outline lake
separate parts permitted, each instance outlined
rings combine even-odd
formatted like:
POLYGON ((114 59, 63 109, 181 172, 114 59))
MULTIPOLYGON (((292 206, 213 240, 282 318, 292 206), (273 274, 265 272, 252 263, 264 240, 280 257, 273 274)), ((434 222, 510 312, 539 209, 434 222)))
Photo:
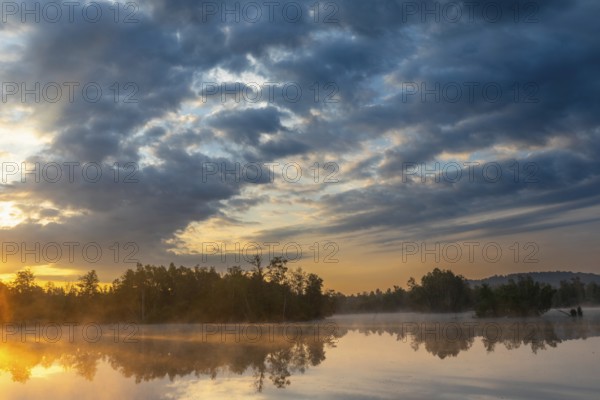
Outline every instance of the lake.
POLYGON ((569 318, 553 310, 539 318, 474 319, 470 313, 452 314, 423 314, 411 313, 343 315, 312 323, 292 324, 247 324, 141 325, 53 324, 22 326, 6 324, 2 327, 2 342, 0 346, 0 385, 3 399, 55 398, 68 399, 305 399, 433 399, 496 398, 519 399, 597 399, 600 388, 598 369, 600 362, 600 309, 585 309, 583 318, 569 318))

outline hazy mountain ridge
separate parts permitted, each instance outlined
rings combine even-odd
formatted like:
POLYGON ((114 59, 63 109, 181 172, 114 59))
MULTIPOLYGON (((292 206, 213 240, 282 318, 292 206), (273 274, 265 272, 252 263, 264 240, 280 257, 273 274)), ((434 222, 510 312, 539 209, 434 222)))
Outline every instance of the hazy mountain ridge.
POLYGON ((468 282, 472 286, 482 285, 484 282, 491 286, 496 286, 507 283, 511 279, 517 280, 520 275, 525 276, 529 275, 536 281, 549 284, 554 287, 558 287, 563 280, 570 281, 574 278, 578 277, 583 284, 587 284, 593 282, 600 284, 600 274, 578 272, 562 271, 548 271, 546 272, 533 272, 515 273, 504 275, 496 275, 486 278, 478 280, 473 280, 469 279, 468 282))

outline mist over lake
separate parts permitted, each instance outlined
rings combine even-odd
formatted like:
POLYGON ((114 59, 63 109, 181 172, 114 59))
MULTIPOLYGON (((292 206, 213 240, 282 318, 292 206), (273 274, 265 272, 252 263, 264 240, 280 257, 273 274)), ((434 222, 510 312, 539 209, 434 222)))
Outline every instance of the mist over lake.
POLYGON ((0 355, 0 378, 4 398, 30 398, 46 392, 63 399, 96 398, 100 399, 119 398, 182 399, 237 397, 260 398, 371 398, 375 399, 410 398, 467 398, 562 399, 566 398, 595 399, 600 386, 595 372, 600 356, 600 309, 589 309, 585 319, 572 319, 557 313, 538 318, 475 319, 470 313, 450 314, 426 314, 410 313, 343 315, 312 323, 286 324, 238 324, 146 325, 132 330, 121 327, 120 337, 115 326, 102 326, 103 336, 82 336, 83 325, 72 327, 73 334, 51 343, 32 328, 25 334, 5 334, 0 355))

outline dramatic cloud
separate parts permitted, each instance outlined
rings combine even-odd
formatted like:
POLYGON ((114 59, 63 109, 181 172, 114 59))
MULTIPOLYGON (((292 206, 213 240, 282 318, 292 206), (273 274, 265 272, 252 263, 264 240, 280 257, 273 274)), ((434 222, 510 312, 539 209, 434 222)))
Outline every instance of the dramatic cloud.
MULTIPOLYGON (((117 16, 109 2, 98 2, 102 17, 95 21, 78 6, 71 19, 65 8, 60 19, 21 20, 21 15, 3 15, 0 40, 5 59, 0 63, 3 109, 0 113, 3 161, 0 201, 8 211, 2 214, 0 235, 3 242, 60 242, 137 243, 141 261, 199 263, 200 244, 220 235, 214 221, 223 221, 239 241, 334 239, 341 249, 364 245, 364 256, 350 257, 355 267, 373 251, 405 240, 451 240, 455 237, 490 238, 555 232, 556 241, 570 241, 557 232, 571 225, 592 236, 598 227, 600 129, 599 24, 600 3, 594 0, 560 1, 404 1, 398 0, 266 3, 245 1, 202 2, 157 0, 140 2, 133 16, 124 10, 117 16), (31 171, 21 183, 22 161, 38 166, 39 183, 31 171), (81 169, 90 162, 103 173, 96 182, 81 169), (63 165, 62 178, 52 182, 50 162, 63 165), (72 182, 63 163, 76 163, 72 182)), ((584 252, 573 238, 573 269, 592 269, 592 251, 584 252)), ((120 262, 102 261, 102 278, 110 279, 124 267, 120 262)), ((3 264, 5 274, 27 265, 46 264, 17 258, 3 264)), ((66 271, 90 269, 89 262, 55 263, 66 271)))

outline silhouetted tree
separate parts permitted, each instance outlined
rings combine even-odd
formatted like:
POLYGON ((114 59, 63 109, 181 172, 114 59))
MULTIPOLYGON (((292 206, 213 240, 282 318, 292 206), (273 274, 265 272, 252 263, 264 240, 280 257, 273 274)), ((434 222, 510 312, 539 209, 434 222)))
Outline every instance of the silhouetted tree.
POLYGON ((436 267, 433 271, 428 273, 422 277, 420 285, 412 278, 408 281, 409 291, 409 297, 413 306, 424 310, 437 312, 460 311, 466 309, 470 304, 470 290, 468 283, 464 277, 460 275, 455 275, 451 270, 441 270, 436 267))
POLYGON ((99 280, 97 274, 95 270, 91 270, 91 271, 84 275, 80 277, 78 285, 80 294, 86 296, 92 296, 98 294, 99 290, 99 280))
POLYGON ((543 285, 535 281, 529 276, 520 276, 516 282, 512 278, 508 283, 498 286, 493 289, 487 287, 483 287, 476 290, 477 298, 476 312, 478 316, 497 316, 514 315, 519 316, 540 315, 549 310, 552 305, 552 300, 555 290, 548 285, 543 285))

